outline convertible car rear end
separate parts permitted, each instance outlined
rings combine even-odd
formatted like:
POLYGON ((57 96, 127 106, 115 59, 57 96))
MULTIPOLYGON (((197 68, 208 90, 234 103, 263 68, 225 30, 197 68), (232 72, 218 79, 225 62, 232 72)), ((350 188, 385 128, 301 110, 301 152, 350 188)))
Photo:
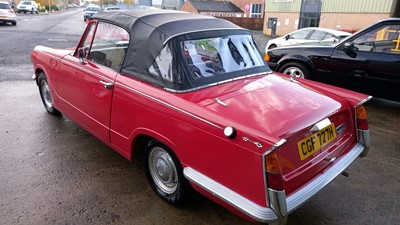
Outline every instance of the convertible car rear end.
POLYGON ((45 108, 50 114, 67 116, 131 161, 136 156, 143 156, 148 181, 158 196, 170 204, 180 204, 189 199, 192 188, 247 219, 274 224, 286 224, 288 214, 299 207, 340 174, 357 158, 368 154, 369 136, 367 117, 363 104, 372 97, 308 80, 298 80, 282 74, 273 73, 264 62, 250 32, 227 21, 205 16, 166 10, 144 11, 119 11, 95 14, 90 21, 75 51, 59 50, 38 46, 32 51, 32 60, 35 70, 34 76, 45 108))

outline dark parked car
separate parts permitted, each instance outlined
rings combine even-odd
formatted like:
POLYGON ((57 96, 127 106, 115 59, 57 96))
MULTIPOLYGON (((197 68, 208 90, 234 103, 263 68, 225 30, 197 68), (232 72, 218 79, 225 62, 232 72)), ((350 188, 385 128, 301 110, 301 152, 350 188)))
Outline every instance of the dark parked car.
POLYGON ((312 45, 293 46, 268 50, 265 58, 270 68, 276 71, 291 75, 295 77, 306 78, 354 90, 390 100, 400 101, 400 19, 396 18, 390 18, 379 22, 365 29, 358 32, 335 45, 312 45))

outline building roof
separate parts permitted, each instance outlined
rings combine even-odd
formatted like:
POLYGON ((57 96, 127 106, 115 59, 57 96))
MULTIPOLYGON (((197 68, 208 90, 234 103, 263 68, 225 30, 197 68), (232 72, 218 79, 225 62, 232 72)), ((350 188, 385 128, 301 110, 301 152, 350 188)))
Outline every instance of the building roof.
POLYGON ((196 9, 201 12, 201 11, 206 12, 234 12, 243 13, 243 10, 242 10, 237 6, 231 2, 227 1, 199 1, 189 0, 196 9))

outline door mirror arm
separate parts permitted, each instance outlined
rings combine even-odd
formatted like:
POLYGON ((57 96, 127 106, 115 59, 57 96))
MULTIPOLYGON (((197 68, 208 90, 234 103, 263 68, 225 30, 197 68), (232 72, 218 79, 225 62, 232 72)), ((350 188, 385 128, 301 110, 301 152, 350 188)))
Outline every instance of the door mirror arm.
POLYGON ((84 47, 82 47, 78 49, 78 55, 79 61, 81 64, 85 64, 86 52, 84 47))
POLYGON ((346 42, 345 44, 344 42, 343 49, 345 52, 354 52, 358 50, 358 49, 359 48, 355 47, 354 42, 346 42))

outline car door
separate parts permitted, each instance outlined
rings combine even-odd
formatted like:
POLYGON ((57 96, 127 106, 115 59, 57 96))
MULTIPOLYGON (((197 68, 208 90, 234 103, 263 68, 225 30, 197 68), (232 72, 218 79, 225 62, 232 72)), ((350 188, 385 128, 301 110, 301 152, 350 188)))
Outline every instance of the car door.
POLYGON ((345 87, 369 94, 384 98, 393 99, 400 99, 400 26, 399 22, 393 22, 387 21, 371 28, 349 39, 336 48, 331 57, 331 68, 335 68, 335 76, 330 78, 335 83, 340 83, 345 87))
POLYGON ((93 21, 91 21, 88 25, 85 33, 75 53, 67 56, 63 59, 60 65, 59 86, 59 94, 63 101, 63 108, 66 109, 67 116, 71 117, 81 125, 103 141, 109 142, 110 115, 114 81, 122 65, 125 55, 125 49, 129 40, 129 35, 125 30, 115 25, 93 21))

